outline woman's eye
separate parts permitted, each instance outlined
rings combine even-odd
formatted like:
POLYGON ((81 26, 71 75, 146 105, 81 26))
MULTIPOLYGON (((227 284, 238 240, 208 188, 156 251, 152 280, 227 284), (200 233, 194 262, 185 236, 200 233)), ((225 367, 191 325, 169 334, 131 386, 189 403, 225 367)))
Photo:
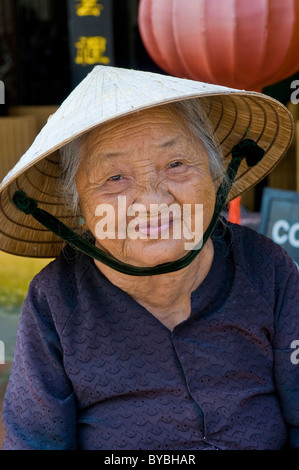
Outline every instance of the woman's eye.
POLYGON ((174 168, 182 165, 182 162, 178 161, 174 161, 176 162, 172 162, 169 166, 171 167, 169 168, 174 168))
POLYGON ((122 176, 120 175, 115 175, 111 177, 110 176, 109 181, 118 181, 122 179, 122 176))

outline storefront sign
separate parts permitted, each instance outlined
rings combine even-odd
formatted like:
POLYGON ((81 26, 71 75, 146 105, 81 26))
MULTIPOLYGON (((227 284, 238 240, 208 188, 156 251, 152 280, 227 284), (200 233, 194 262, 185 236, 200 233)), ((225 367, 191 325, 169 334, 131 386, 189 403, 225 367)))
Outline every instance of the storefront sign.
POLYGON ((299 192, 278 190, 278 189, 267 188, 264 190, 261 211, 261 222, 259 231, 269 237, 284 248, 293 259, 299 268, 299 192))

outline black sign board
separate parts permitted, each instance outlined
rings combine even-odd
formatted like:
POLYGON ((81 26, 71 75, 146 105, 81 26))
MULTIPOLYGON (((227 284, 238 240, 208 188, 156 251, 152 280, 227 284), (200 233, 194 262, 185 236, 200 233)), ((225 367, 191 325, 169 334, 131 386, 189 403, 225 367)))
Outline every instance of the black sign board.
MULTIPOLYGON (((16 32, 18 28, 17 23, 17 4, 16 0, 0 0, 0 69, 0 104, 4 104, 6 102, 10 105, 15 104, 18 100, 19 83, 18 66, 17 66, 19 58, 18 44, 16 36, 16 32), (4 99, 4 83, 5 85, 6 99, 4 99)), ((7 111, 3 105, 0 110, 0 115, 5 115, 7 111)))
POLYGON ((77 86, 96 65, 114 65, 113 31, 112 10, 112 4, 111 0, 68 0, 69 32, 72 82, 72 87, 77 86))
POLYGON ((269 188, 265 188, 263 194, 261 212, 261 221, 259 231, 267 236, 283 247, 293 259, 299 268, 299 193, 295 192, 269 188))

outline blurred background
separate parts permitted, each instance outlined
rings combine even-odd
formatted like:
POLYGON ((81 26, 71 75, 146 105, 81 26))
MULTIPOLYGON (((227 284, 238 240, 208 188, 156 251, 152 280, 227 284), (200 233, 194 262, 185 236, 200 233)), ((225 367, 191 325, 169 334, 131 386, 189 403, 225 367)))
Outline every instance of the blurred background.
MULTIPOLYGON (((30 145, 49 117, 73 89, 95 65, 100 64, 145 70, 167 74, 169 70, 167 64, 170 57, 174 60, 185 59, 171 47, 179 46, 179 17, 184 15, 186 28, 182 42, 188 32, 187 7, 197 2, 173 0, 89 0, 0 0, 0 79, 5 85, 5 104, 0 104, 0 181, 30 145), (170 17, 175 23, 172 30, 175 34, 175 40, 171 45, 169 25, 166 21, 170 17), (177 8, 180 3, 182 10, 167 11, 167 8, 177 8), (165 33, 159 40, 158 31, 165 33), (142 16, 139 11, 142 5, 142 16)), ((27 259, 0 252, 0 340, 5 346, 5 364, 0 364, 0 408, 13 355, 19 315, 30 281, 50 260, 27 259)), ((275 171, 242 197, 241 212, 241 222, 259 230, 264 188, 299 193, 299 174, 298 125, 296 135, 287 156, 279 165, 275 171)), ((280 81, 278 74, 273 72, 273 80, 260 87, 263 92, 279 100, 287 106, 297 122, 299 122, 298 102, 291 102, 292 84, 299 79, 299 59, 286 72, 280 81)), ((229 30, 230 18, 228 13, 223 10, 224 0, 197 0, 201 4, 205 3, 206 11, 218 2, 221 13, 223 31, 207 17, 209 23, 205 28, 206 33, 217 33, 223 41, 222 55, 224 56, 224 32, 229 30)), ((287 29, 294 28, 293 39, 297 41, 297 49, 293 48, 293 54, 299 57, 298 24, 298 0, 285 2, 280 0, 287 18, 287 29)), ((259 8, 257 0, 250 0, 251 14, 259 18, 266 14, 259 8)), ((280 15, 277 10, 273 14, 276 38, 279 31, 277 24, 280 15)), ((197 47, 191 34, 188 46, 189 50, 197 47)), ((243 24, 254 26, 259 24, 253 17, 243 24)), ((273 58, 276 54, 275 44, 268 49, 273 58)), ((230 86, 225 80, 220 78, 217 83, 230 86)), ((217 14, 211 10, 215 23, 217 14)), ((3 433, 0 426, 0 446, 3 433)), ((190 18, 194 18, 194 13, 190 10, 190 18)), ((251 36, 258 36, 252 29, 251 36)), ((248 58, 251 48, 247 45, 248 58)), ((283 37, 288 36, 282 29, 283 37)), ((217 63, 222 62, 217 55, 217 63)), ((269 66, 265 60, 265 70, 269 66)), ((265 24, 265 30, 271 29, 265 24)))

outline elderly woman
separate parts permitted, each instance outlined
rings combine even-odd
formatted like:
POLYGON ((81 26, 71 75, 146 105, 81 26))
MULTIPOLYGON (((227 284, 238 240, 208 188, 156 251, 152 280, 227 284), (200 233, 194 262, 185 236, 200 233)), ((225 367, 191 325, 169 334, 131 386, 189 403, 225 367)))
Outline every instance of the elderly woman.
POLYGON ((256 183, 276 165, 287 149, 292 137, 292 122, 287 110, 278 102, 261 94, 234 90, 166 76, 109 67, 97 67, 74 91, 51 118, 34 143, 1 184, 1 249, 20 255, 57 258, 32 280, 22 311, 13 366, 3 412, 6 434, 4 449, 88 449, 119 450, 274 449, 299 448, 299 369, 292 345, 299 337, 299 275, 294 263, 281 248, 265 237, 247 228, 227 223, 219 216, 225 203, 256 183))

